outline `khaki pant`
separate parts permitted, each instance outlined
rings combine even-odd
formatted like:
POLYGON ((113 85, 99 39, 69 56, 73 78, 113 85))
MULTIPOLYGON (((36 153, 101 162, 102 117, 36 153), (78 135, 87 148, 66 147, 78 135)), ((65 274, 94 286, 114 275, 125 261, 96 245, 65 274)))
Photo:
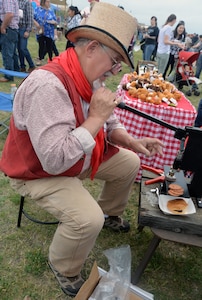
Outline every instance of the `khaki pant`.
POLYGON ((21 195, 28 195, 35 200, 38 205, 52 214, 60 221, 55 233, 49 249, 49 259, 57 270, 64 275, 70 277, 78 275, 89 253, 93 247, 97 237, 103 226, 104 218, 103 213, 114 216, 118 216, 122 214, 127 203, 130 190, 138 171, 140 162, 138 156, 131 151, 124 149, 120 149, 120 151, 107 161, 101 164, 95 177, 105 181, 103 189, 97 202, 84 187, 81 180, 90 176, 90 172, 85 172, 80 178, 74 177, 53 177, 27 181, 11 179, 11 184, 21 195))

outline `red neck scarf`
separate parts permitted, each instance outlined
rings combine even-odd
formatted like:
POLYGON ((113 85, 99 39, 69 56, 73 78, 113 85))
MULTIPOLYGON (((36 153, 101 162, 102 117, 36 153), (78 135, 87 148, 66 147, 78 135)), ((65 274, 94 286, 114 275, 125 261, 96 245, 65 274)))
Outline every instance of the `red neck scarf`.
MULTIPOLYGON (((92 89, 83 72, 81 66, 74 48, 69 48, 68 50, 62 53, 57 57, 53 58, 53 62, 55 62, 61 65, 69 76, 71 77, 74 82, 77 91, 81 98, 88 103, 90 103, 92 95, 92 89)), ((91 161, 92 172, 91 175, 91 179, 93 179, 101 162, 103 161, 104 147, 104 131, 102 127, 95 138, 95 142, 96 142, 95 146, 93 150, 91 161)), ((83 119, 84 121, 84 116, 83 119)))

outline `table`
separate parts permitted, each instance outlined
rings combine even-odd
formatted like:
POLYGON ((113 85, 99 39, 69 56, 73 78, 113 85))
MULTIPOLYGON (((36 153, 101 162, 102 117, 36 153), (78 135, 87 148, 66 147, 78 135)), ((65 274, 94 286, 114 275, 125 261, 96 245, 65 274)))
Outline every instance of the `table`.
POLYGON ((144 182, 149 178, 154 178, 158 176, 150 172, 144 170, 143 173, 141 184, 140 199, 138 217, 138 223, 140 227, 148 226, 160 229, 164 229, 168 230, 172 232, 185 234, 198 235, 202 237, 202 209, 199 209, 196 204, 194 198, 193 201, 196 207, 196 212, 197 213, 185 216, 180 216, 166 215, 160 210, 158 206, 157 197, 156 198, 156 202, 152 203, 148 197, 148 193, 151 189, 155 189, 156 187, 160 188, 160 183, 153 184, 149 185, 145 185, 144 182))
POLYGON ((154 189, 160 185, 159 183, 154 184, 150 185, 145 185, 145 181, 149 178, 153 178, 156 176, 150 172, 144 170, 142 176, 140 196, 139 200, 138 223, 138 228, 140 232, 145 226, 149 226, 153 234, 153 237, 142 260, 139 264, 135 271, 132 275, 132 283, 137 284, 141 276, 155 251, 159 244, 162 239, 169 241, 176 242, 199 247, 202 247, 202 209, 197 208, 194 198, 193 200, 195 204, 196 208, 196 213, 191 215, 183 216, 166 215, 160 211, 156 200, 156 204, 150 201, 148 195, 151 189, 154 189))
MULTIPOLYGON (((116 108, 115 113, 127 130, 132 136, 136 138, 149 137, 155 137, 160 139, 164 144, 164 154, 162 158, 158 155, 148 158, 142 154, 138 154, 141 160, 141 163, 150 166, 163 169, 164 165, 172 165, 180 146, 180 141, 174 137, 175 132, 137 115, 132 112, 116 108)), ((140 100, 133 98, 128 95, 128 92, 122 89, 122 84, 126 83, 128 74, 125 74, 122 79, 119 86, 117 91, 117 95, 121 97, 126 104, 147 114, 171 124, 178 128, 185 128, 185 126, 193 126, 193 124, 197 114, 195 107, 191 103, 184 95, 183 92, 181 98, 178 103, 178 107, 172 107, 165 104, 157 105, 150 103, 143 102, 140 100)), ((141 179, 142 171, 140 170, 136 179, 138 183, 141 179)))

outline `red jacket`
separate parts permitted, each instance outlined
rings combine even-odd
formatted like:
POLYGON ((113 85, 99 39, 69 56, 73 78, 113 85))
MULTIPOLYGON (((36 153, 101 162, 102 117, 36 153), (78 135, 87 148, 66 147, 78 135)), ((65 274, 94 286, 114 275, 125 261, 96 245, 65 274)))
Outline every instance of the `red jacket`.
MULTIPOLYGON (((13 117, 12 115, 10 123, 9 133, 5 143, 0 163, 0 167, 1 171, 11 178, 15 178, 27 180, 37 179, 46 177, 57 176, 67 176, 71 177, 78 176, 82 169, 85 157, 85 153, 76 164, 66 171, 62 173, 57 175, 53 175, 48 173, 44 171, 40 162, 34 150, 30 140, 28 132, 23 130, 18 130, 15 126, 13 117)), ((60 79, 64 86, 68 91, 70 98, 75 109, 81 105, 79 96, 77 92, 73 81, 64 70, 61 66, 53 63, 49 63, 41 68, 50 71, 56 75, 60 79)), ((103 160, 107 160, 109 158, 119 150, 115 147, 107 143, 107 149, 105 146, 105 151, 103 160)), ((83 116, 78 115, 78 111, 82 111, 80 108, 75 115, 77 116, 77 127, 82 124, 83 116)))

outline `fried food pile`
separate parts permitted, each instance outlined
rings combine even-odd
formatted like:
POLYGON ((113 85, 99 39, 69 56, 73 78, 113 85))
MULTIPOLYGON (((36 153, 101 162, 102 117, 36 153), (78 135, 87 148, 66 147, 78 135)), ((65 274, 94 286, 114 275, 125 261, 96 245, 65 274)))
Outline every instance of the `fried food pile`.
POLYGON ((139 75, 135 72, 128 74, 128 83, 122 85, 123 89, 128 91, 129 96, 139 99, 142 101, 159 105, 163 102, 167 103, 170 106, 177 106, 177 102, 179 101, 182 96, 181 92, 179 92, 173 84, 164 80, 161 74, 159 74, 155 71, 152 71, 139 75))

